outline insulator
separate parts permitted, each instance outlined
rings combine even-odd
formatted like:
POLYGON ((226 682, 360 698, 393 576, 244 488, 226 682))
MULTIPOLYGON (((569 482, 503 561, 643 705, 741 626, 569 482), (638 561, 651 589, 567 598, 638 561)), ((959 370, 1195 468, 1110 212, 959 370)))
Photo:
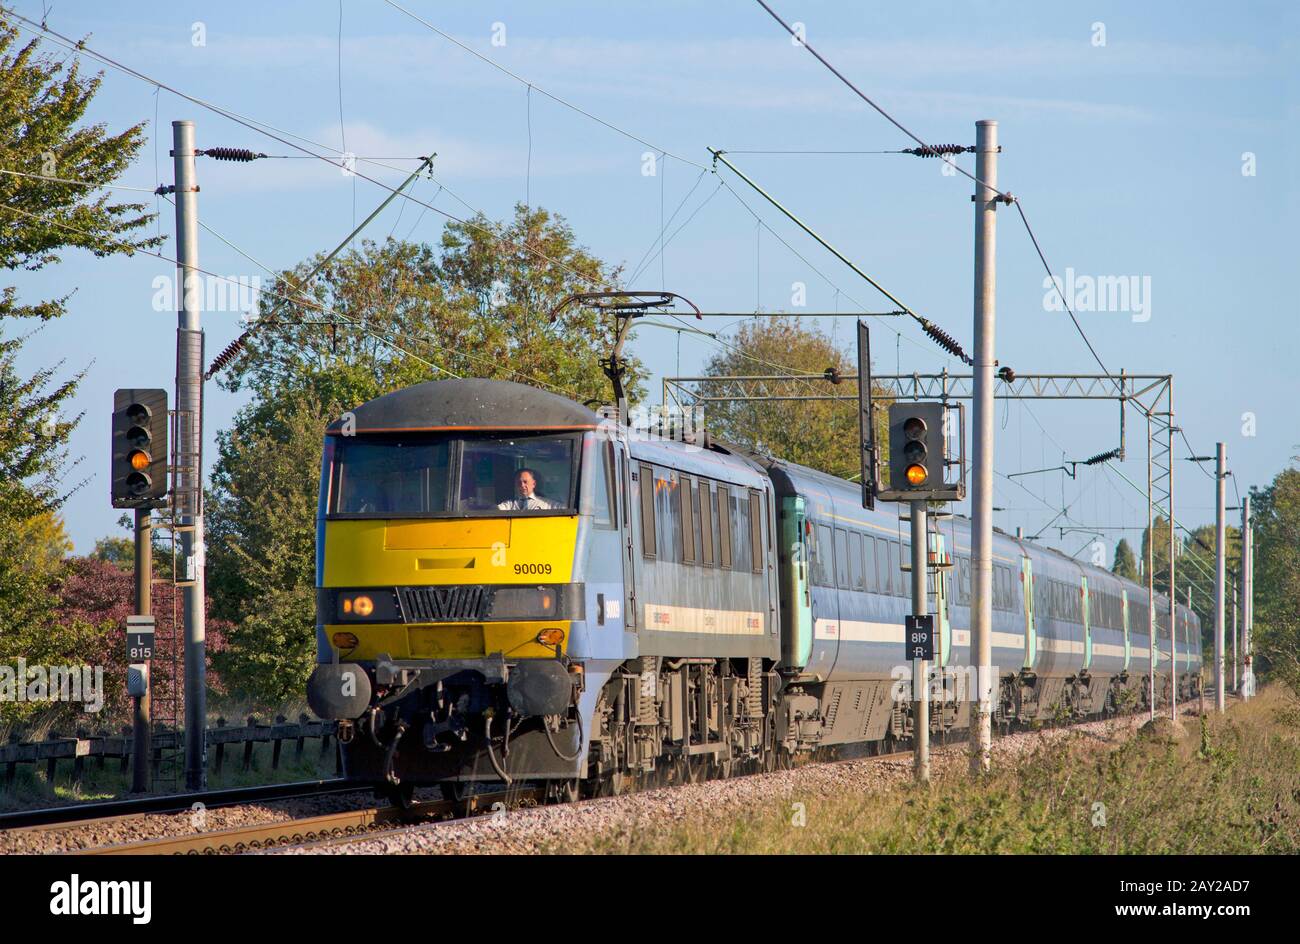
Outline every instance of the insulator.
POLYGON ((973 366, 973 361, 964 351, 956 340, 930 321, 924 320, 922 324, 923 330, 929 336, 940 346, 969 366, 973 366))
POLYGON ((902 152, 911 154, 918 157, 929 158, 958 153, 969 153, 975 150, 973 146, 968 147, 954 144, 945 144, 941 145, 930 145, 907 149, 902 152))
POLYGON ((1120 449, 1116 448, 1109 451, 1095 455, 1085 460, 1083 464, 1091 466, 1105 462, 1118 457, 1120 449))
POLYGON ((841 383, 842 377, 839 370, 834 367, 828 367, 824 372, 823 377, 833 385, 837 385, 841 383))
POLYGON ((209 380, 232 361, 244 347, 249 337, 249 332, 245 331, 225 348, 212 362, 205 375, 205 380, 209 380))
POLYGON ((249 162, 259 158, 266 158, 267 154, 255 152, 247 148, 215 147, 196 152, 216 160, 238 162, 249 162))

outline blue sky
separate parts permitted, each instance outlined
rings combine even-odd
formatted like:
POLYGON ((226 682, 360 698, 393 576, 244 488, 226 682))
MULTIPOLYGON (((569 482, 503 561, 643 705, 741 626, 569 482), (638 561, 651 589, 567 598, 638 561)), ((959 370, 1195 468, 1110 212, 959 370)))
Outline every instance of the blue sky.
MULTIPOLYGON (((401 2, 404 6, 525 80, 505 76, 380 0, 343 0, 341 50, 338 3, 61 2, 53 6, 48 25, 178 89, 341 151, 405 159, 436 150, 439 209, 501 218, 525 197, 568 218, 581 241, 600 257, 635 268, 690 189, 678 222, 700 209, 636 283, 681 292, 709 311, 791 310, 792 283, 807 284, 807 311, 883 311, 893 306, 728 176, 746 206, 706 172, 706 145, 727 150, 889 150, 912 144, 841 85, 754 3, 401 2), (654 145, 650 148, 545 98, 540 87, 654 145), (644 151, 667 150, 654 178, 642 175, 644 151), (804 258, 757 228, 753 211, 804 258)), ((973 144, 975 120, 998 119, 1002 146, 1000 185, 1018 195, 1055 270, 1150 280, 1149 319, 1123 311, 1079 311, 1081 322, 1109 369, 1174 374, 1177 420, 1201 455, 1223 439, 1240 488, 1269 481, 1300 445, 1293 403, 1297 325, 1292 273, 1296 211, 1296 17, 1288 4, 1129 3, 835 3, 776 0, 784 18, 805 23, 809 42, 900 121, 930 142, 973 144), (1245 413, 1255 414, 1255 435, 1242 435, 1245 413)), ((734 155, 735 161, 902 299, 972 348, 972 217, 969 179, 941 174, 938 162, 896 155, 734 155)), ((86 414, 73 438, 69 483, 91 479, 67 504, 68 529, 80 553, 118 528, 107 495, 108 414, 116 386, 172 386, 175 312, 153 310, 154 280, 173 267, 148 257, 101 260, 70 252, 59 267, 10 276, 28 301, 76 289, 67 315, 27 343, 25 370, 62 361, 64 373, 90 365, 75 407, 86 414), (140 373, 128 369, 141 341, 155 359, 140 373)), ((200 218, 262 264, 282 268, 336 244, 385 194, 316 160, 266 161, 247 166, 200 162, 200 218)), ((999 212, 997 357, 1024 374, 1097 369, 1064 313, 1044 310, 1044 272, 1013 210, 999 212)), ((1120 470, 997 480, 998 525, 1036 532, 1067 502, 1075 526, 1141 526, 1146 505, 1118 474, 1143 483, 1144 449, 1136 437, 1120 470)), ((170 181, 170 121, 194 119, 199 143, 291 154, 284 146, 110 68, 91 115, 113 128, 145 122, 152 140, 123 182, 143 188, 170 181)), ((1004 474, 1089 456, 1118 444, 1115 405, 1046 403, 998 409, 997 469, 1004 474)), ((876 371, 959 369, 911 325, 873 320, 876 371)), ((698 372, 717 345, 664 330, 641 330, 633 347, 659 377, 698 372)), ((1176 466, 1179 521, 1192 525, 1213 521, 1213 481, 1181 460, 1176 466)), ((399 200, 367 233, 437 240, 442 218, 399 200)), ((265 275, 244 257, 204 232, 199 263, 226 276, 265 275)), ((205 312, 209 355, 239 333, 238 312, 205 312)), ((209 385, 207 431, 223 428, 243 400, 209 385)), ((395 186, 414 162, 395 159, 362 171, 395 186)), ((1043 540, 1073 553, 1092 538, 1049 529, 1043 540)), ((15 2, 18 12, 40 19, 42 3, 15 2)), ((164 202, 157 226, 172 235, 172 209, 164 202)), ((847 346, 854 322, 845 317, 833 329, 847 346)), ((437 185, 421 181, 415 195, 431 200, 437 185)), ((1106 555, 1122 531, 1107 530, 1106 555)))

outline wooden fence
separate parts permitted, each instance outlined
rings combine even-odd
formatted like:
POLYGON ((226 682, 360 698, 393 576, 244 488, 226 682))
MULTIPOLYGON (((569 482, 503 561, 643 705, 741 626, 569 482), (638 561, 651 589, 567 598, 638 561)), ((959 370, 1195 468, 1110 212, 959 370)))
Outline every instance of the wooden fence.
MULTIPOLYGON (((274 723, 259 723, 256 716, 249 716, 243 726, 230 726, 223 717, 206 732, 209 762, 214 772, 220 772, 225 764, 227 746, 243 744, 242 769, 246 771, 256 768, 255 746, 260 743, 270 743, 272 747, 271 769, 280 767, 285 742, 292 742, 295 762, 303 759, 307 739, 318 739, 321 760, 327 758, 333 745, 336 773, 341 773, 341 757, 337 750, 336 722, 313 720, 303 713, 297 722, 288 722, 284 716, 277 716, 274 723)), ((19 764, 46 764, 46 779, 52 783, 56 777, 60 761, 72 761, 73 782, 81 782, 88 759, 99 769, 105 768, 109 759, 117 759, 122 772, 129 772, 134 745, 131 727, 127 725, 117 734, 78 732, 75 737, 65 737, 54 731, 43 741, 22 742, 17 734, 11 734, 9 744, 0 745, 0 763, 4 770, 4 787, 8 787, 15 778, 19 764)), ((152 768, 156 777, 165 754, 183 749, 184 731, 157 728, 152 735, 152 768)))

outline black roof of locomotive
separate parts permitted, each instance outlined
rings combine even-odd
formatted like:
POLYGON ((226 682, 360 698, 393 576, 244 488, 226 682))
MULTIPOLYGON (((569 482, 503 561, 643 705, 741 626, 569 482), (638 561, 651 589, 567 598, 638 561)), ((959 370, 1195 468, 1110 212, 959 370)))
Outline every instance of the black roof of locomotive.
MULTIPOLYGON (((587 408, 561 396, 527 385, 505 381, 471 378, 429 381, 401 389, 370 400, 351 411, 355 433, 476 429, 544 431, 596 428, 602 421, 601 417, 587 408)), ((338 435, 343 432, 346 414, 329 425, 327 434, 338 435)))

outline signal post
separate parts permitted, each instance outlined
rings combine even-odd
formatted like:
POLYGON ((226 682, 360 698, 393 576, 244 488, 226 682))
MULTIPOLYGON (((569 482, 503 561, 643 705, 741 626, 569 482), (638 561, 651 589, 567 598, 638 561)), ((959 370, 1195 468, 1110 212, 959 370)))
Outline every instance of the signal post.
POLYGON ((868 328, 864 322, 858 321, 859 415, 862 458, 863 507, 874 508, 875 499, 907 503, 911 537, 911 578, 913 613, 904 619, 904 656, 912 665, 912 697, 915 776, 918 782, 927 783, 930 778, 929 735, 929 665, 935 658, 935 619, 928 611, 927 577, 930 570, 928 539, 928 502, 960 501, 965 496, 964 413, 960 406, 937 402, 894 402, 888 406, 888 483, 881 481, 879 455, 875 432, 868 328), (958 417, 957 442, 961 444, 959 459, 949 460, 947 410, 954 409, 958 417), (960 469, 956 483, 946 481, 949 465, 960 469))
POLYGON ((165 389, 125 389, 115 391, 110 466, 112 507, 134 509, 135 613, 127 618, 126 635, 128 671, 126 688, 133 701, 133 793, 150 790, 151 718, 149 663, 153 650, 154 622, 151 612, 152 553, 151 510, 166 503, 168 461, 168 403, 165 389))

